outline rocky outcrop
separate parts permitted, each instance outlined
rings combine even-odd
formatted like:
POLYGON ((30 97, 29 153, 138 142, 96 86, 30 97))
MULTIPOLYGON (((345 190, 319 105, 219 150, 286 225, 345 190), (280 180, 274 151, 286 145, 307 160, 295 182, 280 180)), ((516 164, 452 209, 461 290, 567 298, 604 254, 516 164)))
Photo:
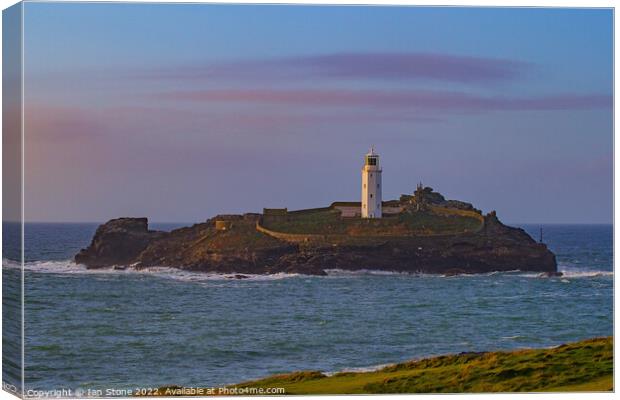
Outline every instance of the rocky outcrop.
POLYGON ((543 244, 537 243, 522 229, 508 227, 499 222, 494 212, 485 217, 485 229, 478 233, 463 235, 427 236, 388 239, 367 246, 333 246, 329 248, 305 248, 303 252, 286 256, 280 260, 280 264, 295 272, 322 270, 326 268, 334 268, 348 270, 357 270, 368 269, 416 273, 443 274, 447 275, 485 273, 497 271, 511 271, 516 270, 542 272, 552 275, 557 271, 555 255, 543 244))
POLYGON ((412 195, 401 195, 399 202, 406 208, 418 210, 424 208, 429 205, 433 205, 460 210, 473 211, 481 214, 481 211, 477 209, 470 203, 457 200, 446 200, 443 195, 435 191, 430 187, 425 187, 420 184, 412 195))
POLYGON ((167 236, 166 232, 148 231, 148 218, 119 218, 111 220, 104 224, 98 227, 90 245, 87 249, 82 249, 75 257, 75 262, 94 268, 133 264, 145 248, 155 240, 163 238, 167 236))
POLYGON ((167 232, 149 231, 146 218, 123 218, 111 220, 98 228, 90 246, 75 255, 75 261, 91 268, 132 265, 136 268, 155 266, 166 266, 190 270, 231 274, 251 274, 296 273, 312 275, 324 275, 326 269, 360 270, 365 269, 453 275, 463 273, 480 273, 515 270, 543 272, 552 275, 557 271, 555 256, 544 244, 536 243, 524 230, 506 226, 499 221, 494 211, 484 216, 484 227, 479 232, 457 235, 384 237, 359 243, 306 244, 292 243, 272 237, 255 229, 261 215, 255 214, 219 216, 200 224, 167 232), (227 226, 221 230, 215 226, 227 226), (223 224, 216 221, 228 221, 223 224))
POLYGON ((282 209, 275 215, 249 213, 241 215, 219 215, 205 222, 167 232, 149 231, 147 218, 125 218, 113 219, 98 228, 89 247, 80 251, 75 257, 75 261, 90 268, 112 267, 116 268, 162 266, 191 270, 229 274, 234 277, 242 277, 246 274, 297 273, 312 275, 326 275, 325 269, 359 270, 368 269, 416 273, 428 273, 448 275, 516 270, 541 272, 551 276, 557 273, 555 255, 543 244, 535 242, 523 229, 508 227, 500 222, 495 212, 484 215, 469 203, 446 199, 431 188, 419 185, 413 195, 404 195, 394 204, 403 210, 400 214, 378 220, 362 220, 358 218, 345 218, 332 207, 291 212, 282 209), (272 219, 270 229, 262 225, 265 219, 272 219))

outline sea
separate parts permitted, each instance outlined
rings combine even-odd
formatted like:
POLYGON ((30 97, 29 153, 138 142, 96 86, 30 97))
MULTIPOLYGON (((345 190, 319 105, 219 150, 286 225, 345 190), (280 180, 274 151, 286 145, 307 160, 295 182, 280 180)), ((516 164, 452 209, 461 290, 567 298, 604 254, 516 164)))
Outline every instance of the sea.
MULTIPOLYGON (((75 390, 114 396, 114 391, 177 385, 189 387, 215 387, 298 370, 319 370, 329 374, 341 371, 369 371, 388 364, 442 354, 547 347, 588 338, 613 335, 613 225, 520 225, 535 238, 542 226, 545 242, 556 255, 563 277, 542 277, 536 273, 519 271, 473 275, 448 276, 373 272, 371 259, 364 271, 352 273, 331 268, 327 277, 281 274, 237 280, 225 275, 186 272, 168 267, 143 270, 89 270, 70 261, 75 253, 89 244, 98 224, 29 224, 25 228, 24 307, 24 351, 25 391, 75 390)), ((3 271, 4 330, 3 381, 20 389, 21 350, 19 321, 20 277, 18 225, 4 224, 3 271)), ((171 230, 181 224, 150 224, 153 229, 171 230)))

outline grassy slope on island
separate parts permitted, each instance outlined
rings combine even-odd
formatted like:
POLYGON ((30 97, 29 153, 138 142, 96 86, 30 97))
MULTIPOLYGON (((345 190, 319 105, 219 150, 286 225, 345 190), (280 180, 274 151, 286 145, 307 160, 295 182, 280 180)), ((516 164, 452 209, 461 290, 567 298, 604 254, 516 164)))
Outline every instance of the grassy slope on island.
POLYGON ((377 371, 358 373, 339 373, 329 377, 317 371, 307 371, 275 376, 234 386, 241 387, 285 388, 287 394, 347 394, 370 393, 441 393, 489 392, 593 391, 613 391, 613 337, 591 339, 547 349, 532 349, 502 352, 468 353, 442 356, 392 365, 377 371))
POLYGON ((364 236, 392 236, 450 234, 458 234, 478 231, 482 225, 482 216, 472 211, 430 206, 428 210, 412 212, 404 212, 397 215, 388 216, 378 219, 343 218, 338 210, 328 208, 294 211, 282 216, 264 215, 262 224, 265 228, 279 232, 293 234, 320 234, 364 236))

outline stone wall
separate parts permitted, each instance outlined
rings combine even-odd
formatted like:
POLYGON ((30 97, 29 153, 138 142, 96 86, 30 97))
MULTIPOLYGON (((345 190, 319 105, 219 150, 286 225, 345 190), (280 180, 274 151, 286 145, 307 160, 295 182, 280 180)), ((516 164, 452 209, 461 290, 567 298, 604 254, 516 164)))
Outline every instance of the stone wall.
MULTIPOLYGON (((342 217, 349 217, 347 218, 356 217, 361 217, 361 206, 339 205, 334 205, 333 208, 340 211, 342 217)), ((403 207, 399 206, 382 206, 382 214, 397 214, 403 211, 403 207)))
POLYGON ((333 235, 306 234, 295 234, 279 232, 270 230, 266 228, 261 225, 261 221, 257 221, 256 226, 256 230, 260 232, 278 239, 283 240, 289 242, 301 244, 305 243, 316 242, 323 242, 330 239, 328 238, 333 235))
POLYGON ((361 206, 334 206, 335 209, 341 212, 341 216, 344 217, 361 217, 361 206))
POLYGON ((400 206, 383 206, 382 209, 384 214, 397 214, 403 211, 404 208, 400 206))
POLYGON ((263 210, 263 214, 265 215, 276 216, 286 216, 288 212, 287 208, 264 208, 263 210))

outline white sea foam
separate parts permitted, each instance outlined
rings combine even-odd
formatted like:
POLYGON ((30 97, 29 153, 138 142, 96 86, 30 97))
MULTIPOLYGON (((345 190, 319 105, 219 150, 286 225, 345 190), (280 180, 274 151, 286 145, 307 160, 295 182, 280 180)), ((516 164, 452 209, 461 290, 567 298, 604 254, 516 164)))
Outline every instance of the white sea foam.
MULTIPOLYGON (((561 281, 565 281, 565 278, 581 278, 604 277, 613 277, 614 273, 611 271, 598 270, 585 267, 577 267, 573 266, 559 265, 557 270, 562 273, 561 281)), ((519 276, 531 278, 537 278, 546 277, 544 274, 531 272, 523 272, 525 273, 519 274, 519 276)))
MULTIPOLYGON (((71 274, 148 274, 183 281, 193 282, 220 280, 234 280, 236 273, 211 273, 188 271, 176 268, 166 267, 152 267, 137 269, 132 266, 127 266, 122 269, 116 268, 87 269, 85 265, 77 264, 71 260, 62 260, 60 261, 44 261, 26 262, 24 266, 25 270, 42 273, 71 274)), ((518 270, 501 272, 492 272, 484 274, 458 275, 448 276, 428 274, 366 269, 348 270, 333 268, 325 270, 329 277, 372 276, 400 276, 423 277, 461 278, 487 276, 510 276, 532 278, 546 278, 544 274, 533 272, 523 272, 518 270)), ((586 267, 580 267, 560 265, 558 269, 562 274, 562 281, 575 278, 613 277, 613 271, 594 270, 586 267)), ((242 280, 258 281, 279 280, 299 276, 299 274, 291 273, 281 273, 265 275, 239 273, 247 278, 242 280)), ((21 269, 21 263, 12 260, 3 259, 3 268, 21 269)))
MULTIPOLYGON (((103 275, 116 274, 139 275, 151 275, 164 278, 190 282, 243 280, 244 281, 256 281, 279 280, 298 276, 298 274, 293 274, 281 273, 265 275, 238 273, 246 278, 242 279, 235 279, 236 273, 209 273, 189 271, 168 267, 150 267, 137 269, 133 266, 129 266, 121 268, 105 268, 89 269, 85 266, 81 264, 77 264, 71 260, 63 260, 61 261, 45 261, 27 262, 23 265, 25 270, 39 273, 62 274, 82 274, 103 275)), ((3 268, 21 269, 21 263, 10 260, 3 259, 3 268)))
POLYGON ((571 266, 560 266, 559 270, 563 273, 563 277, 572 278, 583 278, 605 276, 612 276, 614 275, 613 271, 593 270, 594 269, 581 268, 583 267, 578 268, 571 266))
POLYGON ((373 366, 366 367, 348 368, 342 370, 336 371, 329 371, 323 373, 328 376, 332 376, 339 373, 361 373, 378 371, 387 367, 397 365, 393 363, 386 364, 381 364, 373 366))
POLYGON ((19 262, 3 258, 2 260, 2 264, 3 268, 21 268, 21 264, 19 262))
POLYGON ((335 268, 323 270, 330 276, 350 276, 373 275, 383 275, 387 276, 394 275, 417 275, 407 272, 392 271, 380 270, 367 269, 351 270, 347 270, 335 268))

